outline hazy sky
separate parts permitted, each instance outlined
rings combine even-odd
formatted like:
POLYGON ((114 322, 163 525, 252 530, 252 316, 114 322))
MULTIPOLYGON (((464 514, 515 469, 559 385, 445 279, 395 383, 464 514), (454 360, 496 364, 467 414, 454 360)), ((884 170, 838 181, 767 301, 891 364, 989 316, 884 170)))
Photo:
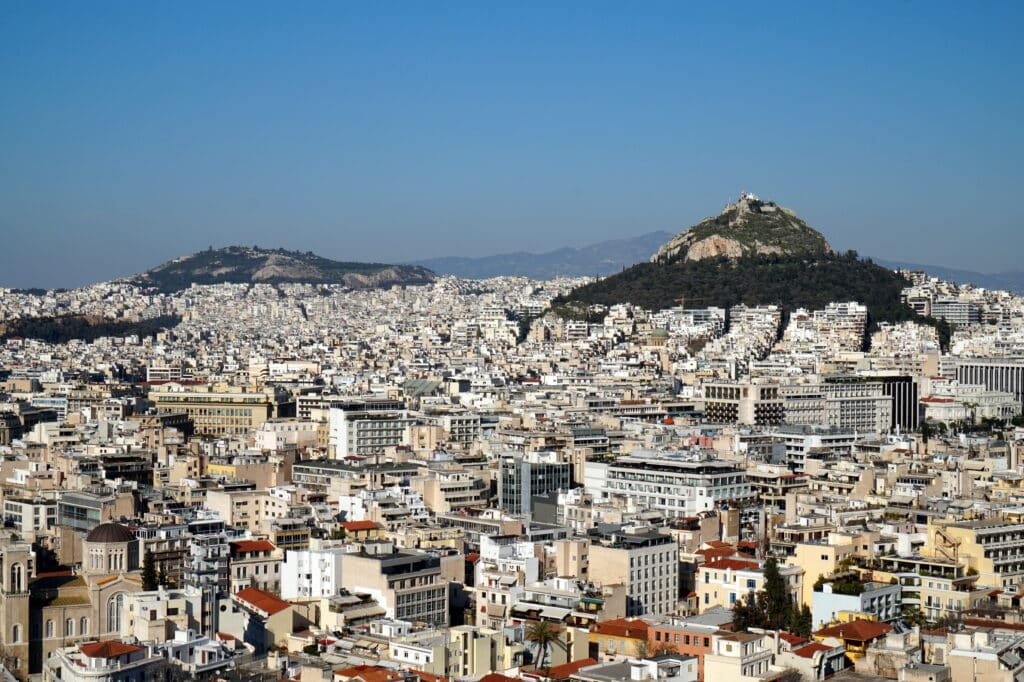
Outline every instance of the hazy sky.
POLYGON ((310 250, 338 259, 400 261, 442 255, 483 255, 512 250, 543 250, 666 229, 675 232, 718 210, 743 189, 792 207, 838 246, 881 257, 991 271, 1021 267, 1024 167, 1021 19, 1024 2, 728 2, 507 2, 10 2, 0 4, 0 286, 70 286, 126 275, 211 245, 250 244, 310 250))

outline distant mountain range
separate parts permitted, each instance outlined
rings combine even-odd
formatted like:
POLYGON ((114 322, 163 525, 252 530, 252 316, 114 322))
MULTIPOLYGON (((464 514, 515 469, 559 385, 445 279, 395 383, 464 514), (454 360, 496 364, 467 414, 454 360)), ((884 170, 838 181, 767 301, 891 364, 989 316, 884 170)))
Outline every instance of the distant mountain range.
POLYGON ((567 247, 543 253, 519 252, 472 258, 468 257, 443 257, 417 261, 413 264, 427 268, 439 274, 448 274, 466 278, 479 279, 502 276, 521 276, 536 279, 549 279, 559 276, 605 276, 618 272, 636 263, 648 260, 655 251, 672 236, 669 232, 660 231, 629 238, 605 241, 582 247, 567 247))
POLYGON ((261 249, 257 247, 230 246, 224 248, 207 250, 172 260, 148 271, 125 279, 135 285, 154 288, 164 292, 173 292, 188 288, 191 284, 250 283, 284 283, 339 284, 359 289, 430 283, 435 279, 434 272, 419 266, 334 261, 308 252, 289 251, 282 249, 261 249))
POLYGON ((988 274, 940 266, 916 264, 903 261, 896 261, 874 258, 874 262, 892 269, 920 270, 938 278, 963 284, 970 284, 988 289, 1005 290, 1024 294, 1024 271, 1009 271, 998 273, 988 274))

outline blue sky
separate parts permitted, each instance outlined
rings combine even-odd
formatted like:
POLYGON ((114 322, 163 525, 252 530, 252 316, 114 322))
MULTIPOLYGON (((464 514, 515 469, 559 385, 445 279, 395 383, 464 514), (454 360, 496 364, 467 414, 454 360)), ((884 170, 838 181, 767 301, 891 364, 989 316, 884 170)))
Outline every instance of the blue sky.
POLYGON ((839 248, 887 258, 989 271, 1020 268, 1024 206, 1018 199, 1022 168, 1021 3, 852 2, 714 3, 514 2, 79 3, 10 1, 0 9, 0 286, 71 286, 126 275, 211 245, 248 244, 302 249, 346 260, 402 261, 441 255, 481 255, 521 249, 538 251, 661 230, 675 232, 718 210, 741 190, 750 190, 795 209, 839 248))

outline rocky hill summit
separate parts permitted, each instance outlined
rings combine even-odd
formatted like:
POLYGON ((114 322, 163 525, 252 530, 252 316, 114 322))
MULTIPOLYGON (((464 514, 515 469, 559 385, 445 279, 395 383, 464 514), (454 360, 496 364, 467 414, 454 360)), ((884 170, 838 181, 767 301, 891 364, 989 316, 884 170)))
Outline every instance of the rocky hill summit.
POLYGON ((671 260, 682 258, 688 261, 697 261, 709 258, 739 258, 763 255, 790 256, 820 256, 832 254, 832 248, 822 234, 809 226, 792 211, 769 200, 763 200, 750 192, 743 192, 735 203, 727 204, 718 216, 708 218, 670 239, 651 258, 652 262, 671 260))
POLYGON ((247 283, 284 283, 339 284, 358 289, 430 283, 436 278, 433 272, 421 266, 335 261, 312 253, 241 246, 230 246, 225 248, 211 249, 175 259, 127 280, 141 287, 151 287, 166 292, 180 291, 194 284, 247 283))

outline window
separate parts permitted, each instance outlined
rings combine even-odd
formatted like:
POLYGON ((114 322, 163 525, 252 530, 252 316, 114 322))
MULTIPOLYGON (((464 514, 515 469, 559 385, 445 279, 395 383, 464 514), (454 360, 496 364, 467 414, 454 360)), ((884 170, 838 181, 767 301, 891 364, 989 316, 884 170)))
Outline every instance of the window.
POLYGON ((14 624, 12 628, 12 640, 11 638, 12 643, 17 643, 21 641, 21 626, 18 624, 14 624))
POLYGON ((121 613, 124 601, 124 593, 118 593, 109 599, 107 605, 107 632, 116 632, 120 631, 121 623, 121 613))
POLYGON ((84 636, 88 634, 89 624, 89 619, 85 617, 81 617, 79 624, 79 634, 84 636))
POLYGON ((47 619, 45 627, 45 638, 53 638, 55 635, 55 625, 53 619, 47 619))
POLYGON ((74 618, 69 618, 65 620, 64 629, 64 637, 70 637, 74 635, 74 618))
POLYGON ((10 588, 12 592, 22 592, 24 588, 24 572, 21 564, 14 564, 11 568, 10 588))

